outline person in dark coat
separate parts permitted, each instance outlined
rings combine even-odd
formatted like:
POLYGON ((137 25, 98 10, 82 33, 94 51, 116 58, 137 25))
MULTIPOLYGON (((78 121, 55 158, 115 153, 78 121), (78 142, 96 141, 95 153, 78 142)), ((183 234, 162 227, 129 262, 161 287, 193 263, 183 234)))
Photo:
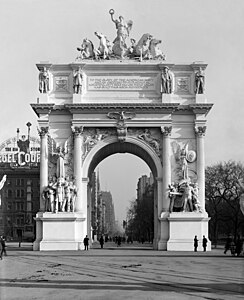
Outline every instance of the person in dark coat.
POLYGON ((230 251, 231 242, 232 244, 232 238, 230 234, 227 238, 225 246, 225 249, 224 254, 226 254, 229 249, 230 251))
POLYGON ((122 237, 118 236, 117 241, 117 246, 120 246, 121 244, 121 238, 122 237))
POLYGON ((103 249, 104 241, 104 239, 102 235, 99 240, 101 248, 102 249, 103 249))
POLYGON ((198 245, 198 241, 197 236, 195 236, 194 241, 194 251, 197 252, 198 245))
POLYGON ((235 251, 238 257, 239 255, 240 257, 241 252, 242 254, 243 246, 243 241, 240 236, 239 234, 236 241, 236 247, 235 251))
POLYGON ((89 239, 87 235, 86 236, 83 241, 84 243, 84 248, 85 246, 84 250, 88 250, 89 243, 89 239))
POLYGON ((203 251, 206 252, 207 243, 207 239, 204 235, 203 238, 202 243, 203 251))
POLYGON ((7 256, 6 249, 6 241, 4 236, 1 236, 0 239, 1 248, 1 252, 0 257, 2 261, 2 257, 4 253, 5 256, 7 256))

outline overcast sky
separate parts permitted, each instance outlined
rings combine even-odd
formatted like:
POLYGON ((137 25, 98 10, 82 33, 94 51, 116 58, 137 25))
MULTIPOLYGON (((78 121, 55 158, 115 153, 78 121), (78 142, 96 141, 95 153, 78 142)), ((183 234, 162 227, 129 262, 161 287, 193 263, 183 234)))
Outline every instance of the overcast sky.
MULTIPOLYGON (((209 103, 215 103, 208 116, 207 131, 205 139, 206 159, 206 165, 229 160, 244 161, 244 128, 243 124, 244 78, 244 0, 153 0, 149 1, 137 0, 88 0, 0 0, 0 7, 0 77, 1 121, 0 142, 4 142, 7 138, 15 136, 16 128, 20 128, 21 134, 27 134, 26 124, 29 120, 33 124, 30 135, 37 136, 37 119, 29 104, 35 103, 38 96, 38 71, 35 65, 41 61, 49 61, 53 63, 70 63, 74 61, 78 53, 75 47, 80 46, 82 39, 86 37, 92 40, 97 48, 99 40, 94 36, 94 31, 99 31, 107 35, 110 40, 114 39, 116 35, 115 27, 111 20, 108 12, 110 8, 114 8, 116 19, 120 14, 127 20, 133 20, 131 36, 138 40, 143 33, 149 32, 155 37, 162 40, 162 49, 167 56, 167 61, 191 63, 195 61, 205 61, 208 65, 206 72, 206 92, 209 103)), ((139 159, 129 155, 122 157, 118 155, 111 157, 113 164, 113 170, 121 169, 120 173, 125 175, 108 177, 113 173, 106 165, 106 160, 99 166, 102 179, 102 187, 111 190, 117 209, 121 211, 135 195, 135 186, 138 176, 149 172, 148 167, 139 159), (122 189, 117 188, 122 183, 122 189)))

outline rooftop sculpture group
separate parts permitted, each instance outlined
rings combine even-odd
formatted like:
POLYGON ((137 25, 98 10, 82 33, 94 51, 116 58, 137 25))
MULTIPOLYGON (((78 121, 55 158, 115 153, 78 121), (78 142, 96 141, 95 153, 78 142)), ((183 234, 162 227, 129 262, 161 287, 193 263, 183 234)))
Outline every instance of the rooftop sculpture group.
POLYGON ((107 36, 103 34, 96 31, 94 34, 98 37, 100 43, 98 48, 96 50, 91 40, 85 38, 82 43, 77 49, 80 53, 76 60, 89 59, 138 59, 141 61, 147 59, 156 59, 165 60, 165 56, 159 48, 161 41, 155 38, 150 34, 145 32, 142 36, 137 43, 135 39, 131 38, 130 41, 131 44, 128 47, 127 40, 133 25, 133 23, 131 20, 126 22, 122 16, 117 19, 114 18, 115 11, 110 8, 109 12, 112 21, 115 25, 117 30, 117 35, 112 44, 108 39, 107 36))

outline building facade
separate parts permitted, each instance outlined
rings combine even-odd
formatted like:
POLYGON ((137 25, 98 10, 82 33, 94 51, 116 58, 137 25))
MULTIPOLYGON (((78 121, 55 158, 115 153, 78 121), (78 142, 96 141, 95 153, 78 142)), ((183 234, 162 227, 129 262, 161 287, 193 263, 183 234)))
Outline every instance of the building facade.
POLYGON ((40 207, 40 143, 38 139, 28 135, 27 139, 23 135, 20 139, 17 132, 17 137, 14 137, 7 140, 0 145, 0 177, 7 174, 7 179, 1 191, 0 220, 0 232, 7 237, 8 240, 26 240, 33 241, 35 237, 35 223, 34 218, 40 207))

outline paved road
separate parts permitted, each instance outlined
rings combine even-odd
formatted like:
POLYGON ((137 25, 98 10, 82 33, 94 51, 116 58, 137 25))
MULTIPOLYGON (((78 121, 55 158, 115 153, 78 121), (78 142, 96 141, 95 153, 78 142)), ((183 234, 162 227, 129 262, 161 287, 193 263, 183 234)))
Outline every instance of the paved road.
POLYGON ((146 244, 140 250, 134 244, 131 248, 124 244, 121 248, 117 248, 112 244, 106 244, 105 249, 94 248, 87 251, 78 251, 32 252, 29 244, 23 244, 20 249, 16 244, 8 244, 8 255, 0 263, 0 300, 13 299, 100 299, 108 300, 127 299, 161 299, 169 300, 174 299, 198 299, 224 299, 228 300, 243 299, 244 291, 244 257, 233 257, 223 254, 223 249, 218 249, 211 252, 164 252, 151 250, 146 244))

